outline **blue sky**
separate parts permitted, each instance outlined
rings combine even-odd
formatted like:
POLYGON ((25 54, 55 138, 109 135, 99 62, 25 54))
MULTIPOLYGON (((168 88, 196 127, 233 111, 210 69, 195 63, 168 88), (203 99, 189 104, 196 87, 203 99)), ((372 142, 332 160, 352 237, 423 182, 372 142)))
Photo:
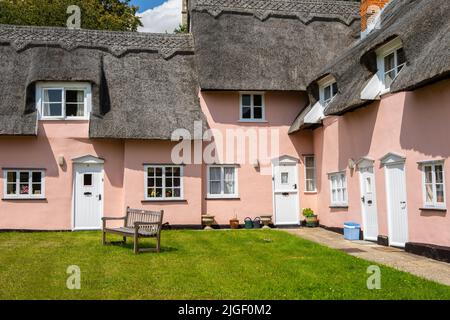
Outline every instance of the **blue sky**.
POLYGON ((160 5, 167 0, 131 0, 131 2, 130 3, 134 5, 138 5, 140 8, 139 12, 143 12, 144 11, 155 7, 160 5))

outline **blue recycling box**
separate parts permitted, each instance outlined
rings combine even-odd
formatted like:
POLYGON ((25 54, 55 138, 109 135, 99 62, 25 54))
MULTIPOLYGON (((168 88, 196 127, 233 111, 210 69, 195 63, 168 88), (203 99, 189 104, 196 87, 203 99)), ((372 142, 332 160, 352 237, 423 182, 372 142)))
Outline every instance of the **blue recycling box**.
POLYGON ((344 238, 347 240, 359 240, 360 236, 360 224, 352 222, 345 222, 344 225, 344 238))

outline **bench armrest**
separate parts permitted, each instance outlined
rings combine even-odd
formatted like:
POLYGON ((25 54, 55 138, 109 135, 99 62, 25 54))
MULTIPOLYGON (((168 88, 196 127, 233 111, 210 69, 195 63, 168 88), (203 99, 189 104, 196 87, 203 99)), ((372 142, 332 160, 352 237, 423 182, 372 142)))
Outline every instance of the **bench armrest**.
POLYGON ((104 217, 100 218, 103 220, 101 221, 114 220, 123 220, 127 217, 123 216, 125 217, 104 217))

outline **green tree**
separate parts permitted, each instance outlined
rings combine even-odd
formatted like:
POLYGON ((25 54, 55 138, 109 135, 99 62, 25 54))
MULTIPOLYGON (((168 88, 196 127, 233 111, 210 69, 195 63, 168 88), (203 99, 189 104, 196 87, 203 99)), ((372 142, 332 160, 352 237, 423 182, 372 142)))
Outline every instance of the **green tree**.
POLYGON ((69 14, 67 14, 67 7, 71 5, 78 5, 81 10, 81 27, 87 29, 123 31, 136 31, 138 26, 142 26, 140 18, 136 16, 138 8, 129 4, 130 0, 0 0, 0 24, 26 25, 47 26, 58 26, 65 27, 69 14))
POLYGON ((174 33, 188 33, 188 29, 186 25, 182 24, 180 24, 174 31, 174 33))

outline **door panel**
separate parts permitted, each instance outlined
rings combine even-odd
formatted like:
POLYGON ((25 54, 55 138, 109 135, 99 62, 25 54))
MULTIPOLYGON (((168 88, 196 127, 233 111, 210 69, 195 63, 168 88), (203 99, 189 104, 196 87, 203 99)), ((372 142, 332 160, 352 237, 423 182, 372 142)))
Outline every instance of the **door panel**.
POLYGON ((74 229, 101 229, 101 218, 103 215, 103 169, 102 165, 96 164, 77 164, 75 167, 74 202, 74 229))
POLYGON ((299 224, 298 199, 298 184, 297 169, 295 164, 276 164, 273 171, 274 199, 275 224, 280 225, 295 224, 299 224))
POLYGON ((389 241, 391 245, 403 247, 408 240, 408 227, 407 206, 407 202, 405 176, 405 168, 403 163, 401 164, 386 165, 387 181, 389 225, 389 241))
POLYGON ((373 167, 368 167, 364 168, 360 168, 361 199, 362 203, 363 213, 364 239, 376 241, 378 237, 378 217, 377 204, 376 191, 374 171, 373 167))

